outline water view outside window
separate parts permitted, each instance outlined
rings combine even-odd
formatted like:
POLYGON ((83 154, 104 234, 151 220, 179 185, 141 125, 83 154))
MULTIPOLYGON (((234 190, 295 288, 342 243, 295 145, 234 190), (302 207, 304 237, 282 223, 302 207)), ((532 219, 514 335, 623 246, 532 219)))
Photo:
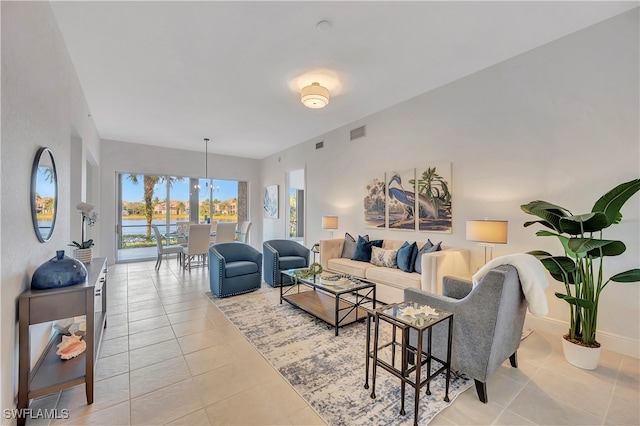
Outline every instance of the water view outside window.
MULTIPOLYGON (((56 198, 56 186, 54 168, 50 164, 43 166, 39 165, 37 170, 35 199, 36 217, 40 234, 44 237, 50 236, 53 219, 56 198)), ((43 163, 46 159, 43 154, 43 163)))
POLYGON ((292 187, 289 191, 289 237, 293 238, 297 237, 298 233, 297 207, 297 190, 292 187))
MULTIPOLYGON (((186 177, 148 175, 121 173, 119 179, 121 198, 120 230, 118 242, 119 259, 122 250, 156 246, 155 235, 151 225, 156 224, 162 234, 176 231, 176 222, 208 223, 212 220, 220 222, 238 222, 238 181, 229 180, 197 179, 186 177)), ((163 238, 163 244, 175 244, 175 240, 163 238)), ((155 256, 155 252, 149 252, 141 257, 155 256)), ((123 257, 132 258, 128 255, 123 257)))
POLYGON ((204 179, 199 179, 199 191, 198 216, 199 222, 210 222, 211 220, 219 222, 238 222, 238 181, 226 180, 211 180, 210 184, 204 179))
POLYGON ((304 200, 304 190, 292 188, 289 191, 289 238, 302 241, 304 237, 304 210, 303 206, 304 200))

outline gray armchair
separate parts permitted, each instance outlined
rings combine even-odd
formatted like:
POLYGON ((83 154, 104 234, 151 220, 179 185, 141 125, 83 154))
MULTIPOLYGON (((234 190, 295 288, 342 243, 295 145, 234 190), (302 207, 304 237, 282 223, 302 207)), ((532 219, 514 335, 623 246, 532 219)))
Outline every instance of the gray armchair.
POLYGON ((280 271, 295 268, 304 268, 309 266, 310 250, 293 240, 271 240, 263 243, 264 267, 264 278, 266 283, 274 287, 290 284, 292 282, 288 279, 283 283, 280 271))
MULTIPOLYGON (((471 282, 449 277, 443 277, 443 296, 438 295, 411 288, 404 289, 404 301, 412 301, 453 313, 452 370, 461 372, 474 379, 479 399, 485 404, 488 400, 486 382, 489 376, 508 358, 512 367, 517 367, 516 351, 520 343, 527 305, 521 287, 517 271, 513 266, 503 265, 490 270, 473 289, 471 282)), ((438 324, 433 327, 432 355, 441 359, 446 359, 447 335, 446 324, 438 324)), ((418 343, 414 334, 409 338, 414 346, 418 343)))
POLYGON ((232 243, 219 243, 211 245, 209 249, 209 260, 210 288, 213 294, 221 298, 248 292, 261 288, 262 257, 261 253, 247 244, 231 242, 232 243))

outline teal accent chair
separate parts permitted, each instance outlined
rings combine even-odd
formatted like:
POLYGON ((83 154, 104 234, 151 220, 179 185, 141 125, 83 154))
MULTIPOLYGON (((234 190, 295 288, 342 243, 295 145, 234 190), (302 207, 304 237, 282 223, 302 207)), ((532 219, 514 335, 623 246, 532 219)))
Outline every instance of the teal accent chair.
POLYGON ((213 294, 220 298, 236 295, 256 290, 261 287, 262 275, 262 254, 251 246, 243 243, 229 242, 231 243, 219 243, 211 245, 209 249, 209 262, 210 288, 213 294))
POLYGON ((280 271, 297 268, 304 268, 309 267, 310 250, 299 243, 292 240, 277 239, 267 241, 263 243, 264 264, 264 274, 265 282, 273 287, 292 284, 288 278, 283 282, 282 276, 280 271))

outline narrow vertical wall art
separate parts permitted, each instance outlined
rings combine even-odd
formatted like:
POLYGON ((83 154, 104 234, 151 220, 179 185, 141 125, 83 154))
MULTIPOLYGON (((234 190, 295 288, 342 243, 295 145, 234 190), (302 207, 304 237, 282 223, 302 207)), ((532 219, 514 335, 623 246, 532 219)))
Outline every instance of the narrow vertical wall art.
POLYGON ((417 172, 416 186, 417 200, 417 231, 423 231, 452 233, 452 203, 451 182, 452 170, 450 162, 443 162, 430 164, 423 168, 419 168, 417 172))
POLYGON ((265 218, 278 218, 278 185, 271 185, 265 187, 264 195, 263 200, 263 209, 265 218))
POLYGON ((415 179, 415 169, 410 169, 400 172, 391 171, 386 173, 387 187, 387 198, 388 228, 399 230, 411 230, 412 231, 416 229, 416 222, 415 179))
POLYGON ((368 181, 365 186, 364 202, 364 222, 365 228, 385 228, 386 206, 385 177, 384 173, 379 176, 368 181))

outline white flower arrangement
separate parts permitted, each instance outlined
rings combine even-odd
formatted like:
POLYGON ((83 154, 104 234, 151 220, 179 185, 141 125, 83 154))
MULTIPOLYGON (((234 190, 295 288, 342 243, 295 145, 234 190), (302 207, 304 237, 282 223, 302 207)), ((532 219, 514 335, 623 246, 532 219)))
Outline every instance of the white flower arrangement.
POLYGON ((76 209, 80 211, 82 215, 82 222, 81 243, 74 241, 69 245, 82 249, 91 248, 94 244, 92 239, 86 240, 85 242, 85 223, 89 226, 93 226, 97 222, 98 218, 98 213, 94 210, 95 206, 91 204, 85 202, 81 202, 76 205, 76 209))

